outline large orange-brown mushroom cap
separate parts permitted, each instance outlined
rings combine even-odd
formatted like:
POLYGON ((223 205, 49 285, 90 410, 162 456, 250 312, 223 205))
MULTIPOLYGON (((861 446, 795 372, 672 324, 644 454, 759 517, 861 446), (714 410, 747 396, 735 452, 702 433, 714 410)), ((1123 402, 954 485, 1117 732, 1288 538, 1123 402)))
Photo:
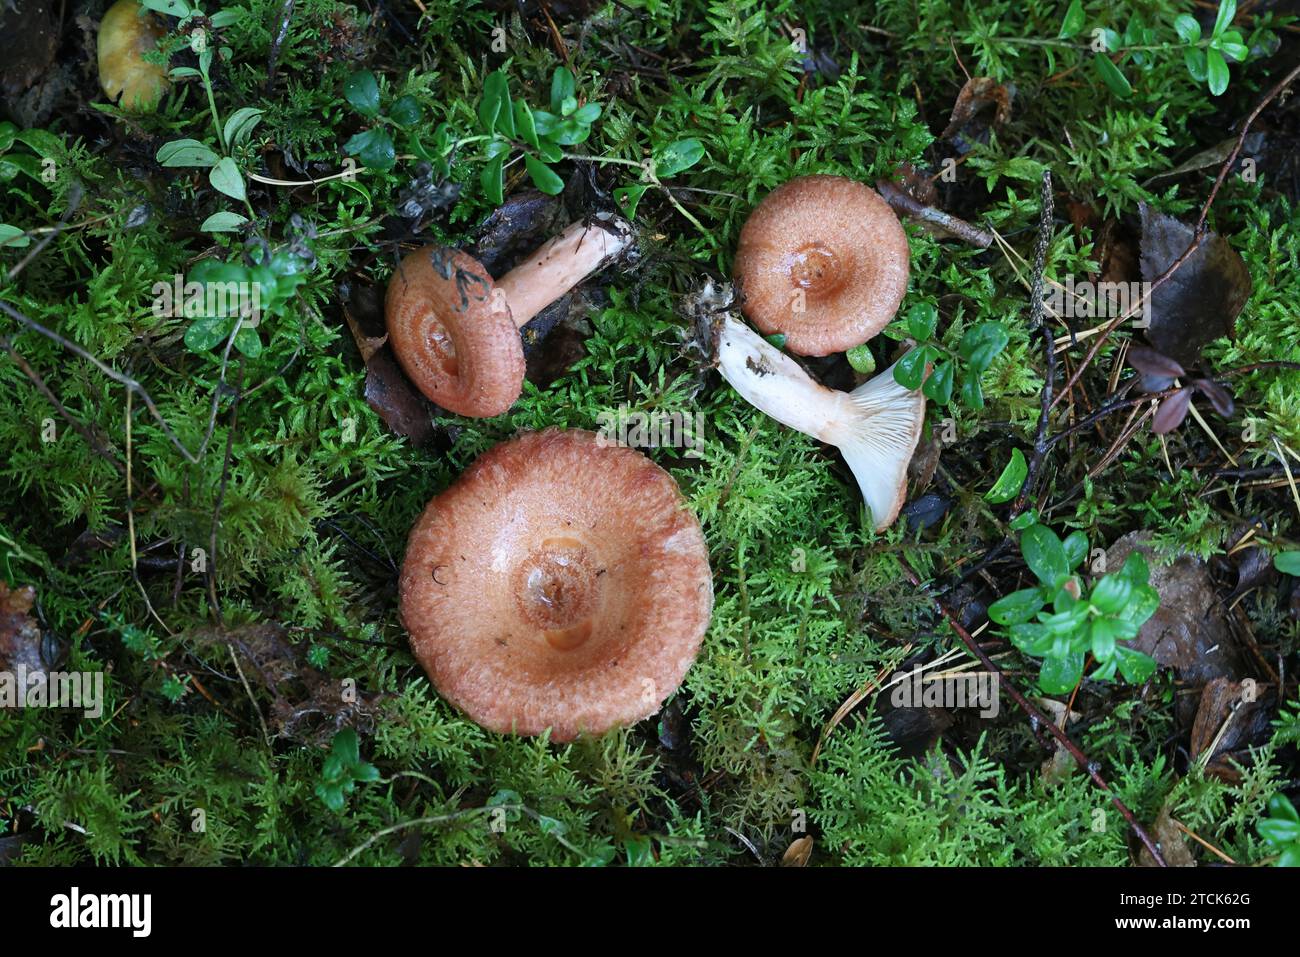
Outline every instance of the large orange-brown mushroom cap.
POLYGON ((549 429, 502 443, 481 456, 453 485, 430 502, 411 532, 400 581, 400 612, 414 652, 440 693, 481 725, 494 731, 539 734, 549 728, 555 741, 635 722, 655 713, 680 682, 697 653, 711 616, 713 595, 707 551, 699 523, 685 505, 674 479, 637 450, 608 444, 590 431, 549 429))
POLYGON ((492 279, 479 262, 463 252, 430 245, 403 258, 390 281, 386 296, 386 320, 393 351, 407 374, 428 398, 449 411, 466 416, 489 417, 505 413, 519 396, 525 372, 522 344, 505 296, 497 291, 492 279))
POLYGON ((907 288, 910 252, 907 237, 893 210, 876 192, 864 184, 839 176, 813 175, 792 179, 772 192, 757 206, 742 229, 733 271, 743 298, 742 311, 765 334, 785 334, 787 349, 802 355, 825 355, 857 346, 878 334, 895 314, 907 288))

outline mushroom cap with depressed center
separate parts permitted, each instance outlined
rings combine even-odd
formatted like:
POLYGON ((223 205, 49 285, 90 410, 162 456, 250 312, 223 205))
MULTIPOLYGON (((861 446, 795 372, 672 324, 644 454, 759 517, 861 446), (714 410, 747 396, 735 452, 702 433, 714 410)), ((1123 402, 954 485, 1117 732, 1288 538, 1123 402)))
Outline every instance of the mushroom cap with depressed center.
POLYGON ((145 61, 144 54, 155 51, 163 33, 154 17, 134 0, 118 0, 106 12, 100 23, 97 39, 97 65, 100 84, 105 93, 125 111, 146 112, 154 109, 169 85, 165 66, 145 61))
POLYGON ((773 191, 756 207, 742 229, 733 271, 742 296, 742 311, 764 335, 784 334, 789 351, 804 355, 827 355, 857 346, 878 334, 894 316, 907 289, 910 250, 905 232, 889 204, 867 185, 839 176, 815 175, 794 178, 773 191))
POLYGON ((387 288, 385 308, 386 322, 393 351, 408 376, 429 399, 445 409, 464 416, 489 417, 505 413, 520 395, 525 369, 522 344, 508 304, 483 266, 468 254, 438 246, 427 246, 406 256, 397 267, 387 288))
POLYGON ((548 429, 501 443, 480 457, 454 484, 430 502, 411 531, 400 581, 400 612, 415 654, 439 692, 480 725, 502 733, 540 734, 551 728, 551 739, 563 741, 640 721, 657 711, 693 662, 711 617, 713 590, 707 551, 699 523, 686 506, 674 479, 637 450, 613 445, 588 431, 548 429))

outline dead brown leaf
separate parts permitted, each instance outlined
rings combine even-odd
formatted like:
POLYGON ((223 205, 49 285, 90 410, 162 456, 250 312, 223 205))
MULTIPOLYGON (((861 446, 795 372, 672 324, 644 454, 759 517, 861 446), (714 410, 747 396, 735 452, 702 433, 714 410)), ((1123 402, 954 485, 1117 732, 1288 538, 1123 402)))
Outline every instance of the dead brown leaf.
POLYGON ((426 444, 436 432, 433 417, 436 407, 423 396, 405 374, 393 355, 391 347, 385 344, 372 355, 366 366, 367 371, 364 394, 367 403, 394 433, 408 437, 417 445, 426 444))
MULTIPOLYGON (((1184 834, 1172 817, 1169 807, 1165 804, 1149 830, 1167 865, 1173 867, 1196 867, 1196 861, 1184 834)), ((1149 851, 1143 846, 1138 853, 1138 866, 1149 867, 1158 866, 1149 851)))
MULTIPOLYGON (((1198 362, 1203 346, 1218 338, 1232 335, 1236 317, 1251 295, 1252 285, 1248 269, 1240 256, 1225 239, 1211 232, 1207 234, 1199 249, 1182 264, 1150 297, 1150 323, 1146 330, 1146 337, 1156 349, 1188 368, 1198 362)), ((1187 250, 1194 240, 1193 228, 1142 203, 1141 269, 1143 281, 1154 282, 1187 250)))
POLYGON ((364 364, 368 364, 371 358, 389 340, 384 315, 383 295, 377 287, 365 286, 348 289, 342 300, 343 313, 364 364))
POLYGON ((45 671, 41 655, 41 629, 31 614, 36 598, 35 590, 31 585, 11 589, 6 582, 0 581, 0 670, 15 671, 20 665, 30 674, 45 671))
POLYGON ((194 635, 200 644, 215 648, 228 646, 234 650, 244 674, 254 687, 259 687, 272 698, 267 724, 276 735, 305 744, 326 746, 341 727, 353 727, 360 734, 371 734, 384 694, 369 694, 323 674, 304 660, 301 647, 289 640, 283 626, 272 621, 222 630, 208 630, 194 635))
MULTIPOLYGON (((951 140, 965 129, 986 107, 993 106, 995 110, 991 126, 1002 126, 1011 119, 1012 90, 988 77, 972 77, 966 81, 958 95, 947 126, 941 135, 941 139, 951 140)), ((977 139, 979 136, 967 136, 966 139, 977 139)))
POLYGON ((781 862, 781 867, 803 867, 807 866, 814 848, 814 839, 810 836, 803 836, 792 842, 783 855, 781 862))
POLYGON ((1246 754, 1231 754, 1249 747, 1268 726, 1267 713, 1260 688, 1252 681, 1232 681, 1226 678, 1217 678, 1204 685, 1191 733, 1190 744, 1192 757, 1203 761, 1208 773, 1234 782, 1241 776, 1232 759, 1236 758, 1238 763, 1247 760, 1246 754))

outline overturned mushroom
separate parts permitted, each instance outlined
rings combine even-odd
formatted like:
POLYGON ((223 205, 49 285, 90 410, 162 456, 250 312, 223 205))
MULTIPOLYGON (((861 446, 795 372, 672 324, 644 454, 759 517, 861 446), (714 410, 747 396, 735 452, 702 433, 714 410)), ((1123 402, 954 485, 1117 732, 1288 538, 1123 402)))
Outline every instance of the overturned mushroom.
POLYGON ((525 366, 519 330, 539 312, 619 254, 631 243, 631 225, 616 217, 575 223, 495 283, 484 267, 467 253, 429 245, 405 257, 394 272, 386 296, 386 320, 393 349, 404 370, 428 398, 449 411, 472 417, 490 417, 507 411, 521 393, 525 366))
POLYGON ((122 109, 135 112, 151 111, 157 104, 168 86, 164 65, 146 62, 143 55, 156 50, 157 42, 163 34, 155 19, 134 0, 118 0, 106 12, 100 24, 97 42, 97 58, 100 85, 111 100, 118 102, 122 109))
POLYGON ((685 505, 674 479, 637 450, 610 444, 588 431, 550 429, 504 442, 481 456, 450 488, 432 499, 411 531, 400 581, 400 612, 414 652, 440 693, 482 726, 496 731, 538 735, 549 728, 555 741, 639 721, 657 711, 693 661, 711 617, 713 594, 707 551, 699 523, 685 505))
POLYGON ((778 187, 757 206, 742 229, 733 269, 744 313, 763 334, 784 334, 788 348, 796 354, 821 356, 850 349, 877 335, 894 315, 906 291, 909 269, 909 240, 890 206, 867 185, 839 176, 814 175, 795 178, 778 187))
POLYGON ((895 382, 892 366, 849 393, 829 389, 815 382, 797 363, 744 324, 726 316, 718 333, 716 357, 719 371, 740 395, 761 411, 781 423, 838 448, 856 478, 878 531, 894 522, 906 498, 906 469, 921 435, 926 402, 920 391, 909 391, 895 382))

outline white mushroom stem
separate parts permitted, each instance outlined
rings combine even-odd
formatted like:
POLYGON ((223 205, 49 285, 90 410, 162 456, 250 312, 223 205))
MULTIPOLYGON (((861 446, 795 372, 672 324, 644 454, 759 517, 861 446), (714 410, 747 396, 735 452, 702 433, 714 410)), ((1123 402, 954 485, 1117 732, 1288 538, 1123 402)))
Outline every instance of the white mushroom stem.
POLYGON ((517 327, 521 328, 541 311, 626 249, 632 238, 631 224, 615 216, 607 221, 575 222, 496 282, 497 289, 504 293, 517 327))
POLYGON ((857 480, 878 531, 894 522, 905 500, 906 470, 921 435, 925 406, 924 396, 918 391, 907 390, 895 382, 891 367, 849 393, 829 389, 815 382, 802 367, 746 325, 727 316, 719 334, 717 355, 719 372, 745 400, 780 423, 839 448, 857 480))

